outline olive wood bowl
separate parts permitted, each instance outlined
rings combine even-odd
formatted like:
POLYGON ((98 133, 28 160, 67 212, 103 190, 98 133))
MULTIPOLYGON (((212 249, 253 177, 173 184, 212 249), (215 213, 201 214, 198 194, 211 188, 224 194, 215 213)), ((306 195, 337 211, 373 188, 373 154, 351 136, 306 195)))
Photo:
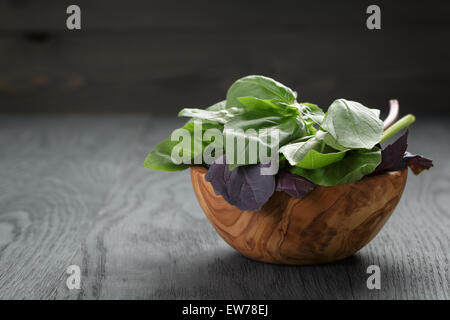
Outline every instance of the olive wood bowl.
POLYGON ((407 170, 390 172, 363 178, 359 181, 343 185, 328 187, 318 186, 303 199, 294 198, 284 192, 275 192, 265 205, 258 211, 243 211, 230 204, 219 195, 216 195, 211 184, 205 180, 206 168, 200 167, 191 167, 191 181, 197 198, 208 219, 219 234, 229 245, 242 254, 252 259, 269 263, 302 265, 332 262, 351 256, 373 239, 391 215, 400 199, 407 180, 407 170))

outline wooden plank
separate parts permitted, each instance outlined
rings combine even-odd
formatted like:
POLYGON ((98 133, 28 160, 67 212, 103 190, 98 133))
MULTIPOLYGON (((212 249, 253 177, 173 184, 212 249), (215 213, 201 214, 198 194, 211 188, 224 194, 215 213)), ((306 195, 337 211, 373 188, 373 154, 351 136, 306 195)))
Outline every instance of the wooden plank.
POLYGON ((125 299, 148 298, 184 298, 325 299, 449 299, 450 274, 449 269, 450 235, 449 199, 450 179, 449 151, 443 147, 449 134, 448 118, 419 119, 410 132, 409 151, 421 153, 434 159, 436 167, 416 177, 411 174, 401 202, 383 230, 368 246, 349 259, 329 265, 298 267, 277 266, 250 261, 238 254, 221 240, 204 216, 194 196, 187 172, 169 173, 146 170, 140 165, 147 152, 181 122, 170 119, 135 116, 1 116, 0 121, 0 241, 0 298, 125 299), (82 268, 82 290, 67 290, 65 268, 73 263, 82 268), (368 290, 366 286, 366 267, 375 263, 381 267, 381 290, 368 290))
MULTIPOLYGON (((180 30, 193 29, 218 29, 238 31, 244 29, 269 29, 282 26, 285 30, 305 27, 325 29, 340 28, 361 28, 365 26, 367 3, 351 1, 327 1, 303 2, 292 0, 281 0, 276 3, 260 1, 244 1, 240 0, 218 1, 199 0, 181 1, 174 0, 156 1, 134 0, 130 2, 123 2, 103 0, 78 0, 77 4, 82 10, 83 25, 88 32, 105 32, 144 31, 150 29, 176 29, 180 30)), ((48 0, 44 3, 30 1, 0 1, 0 31, 55 32, 69 34, 65 28, 66 8, 74 2, 67 0, 48 0)), ((383 25, 387 27, 406 28, 449 25, 448 17, 450 12, 450 4, 446 1, 431 1, 425 2, 416 0, 405 3, 383 0, 376 3, 381 7, 383 16, 383 25)))
POLYGON ((132 124, 126 119, 104 117, 100 120, 94 117, 42 117, 24 118, 2 117, 0 121, 0 142, 2 149, 0 156, 0 231, 0 298, 36 299, 47 298, 64 279, 67 264, 81 247, 88 232, 107 198, 108 190, 120 171, 121 164, 127 155, 127 141, 135 140, 144 123, 151 125, 144 120, 132 119, 132 124))
POLYGON ((304 99, 328 106, 335 98, 346 97, 374 106, 385 106, 389 98, 400 98, 403 109, 416 112, 450 113, 441 101, 448 101, 450 48, 445 41, 450 25, 450 3, 446 1, 409 1, 405 3, 386 1, 378 2, 382 9, 382 30, 371 32, 365 28, 366 4, 347 1, 298 2, 290 1, 273 3, 235 0, 223 2, 201 0, 183 1, 154 1, 136 0, 131 3, 79 0, 83 15, 83 29, 79 32, 69 32, 65 27, 65 9, 70 1, 50 0, 43 3, 32 1, 0 1, 0 112, 150 112, 156 114, 174 114, 183 106, 199 107, 208 105, 224 97, 227 88, 238 77, 249 74, 263 74, 274 77, 298 90, 304 99))
POLYGON ((39 42, 25 38, 0 37, 0 55, 5 58, 0 61, 0 110, 10 112, 31 112, 50 111, 73 112, 150 112, 156 114, 174 114, 183 107, 204 107, 224 98, 227 89, 234 80, 248 74, 262 74, 273 77, 297 90, 302 100, 317 103, 325 108, 335 99, 343 97, 355 100, 374 107, 383 108, 390 98, 398 98, 404 112, 450 113, 442 102, 450 99, 448 90, 450 63, 450 46, 436 46, 446 37, 447 29, 414 32, 406 29, 383 33, 369 33, 366 29, 347 32, 322 32, 318 30, 286 32, 242 32, 234 34, 211 31, 187 32, 159 32, 143 35, 88 35, 78 34, 71 37, 55 36, 39 42))

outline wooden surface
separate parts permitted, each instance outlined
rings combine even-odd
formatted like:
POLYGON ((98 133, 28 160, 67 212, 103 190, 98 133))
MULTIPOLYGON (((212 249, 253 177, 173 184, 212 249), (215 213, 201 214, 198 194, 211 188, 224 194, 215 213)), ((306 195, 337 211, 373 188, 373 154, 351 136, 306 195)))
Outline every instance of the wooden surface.
POLYGON ((450 42, 446 41, 450 28, 450 2, 446 0, 375 1, 381 8, 382 30, 370 31, 366 28, 366 10, 371 1, 312 1, 280 0, 276 2, 245 0, 212 1, 204 0, 135 0, 128 2, 116 0, 76 0, 82 11, 82 31, 69 31, 66 27, 66 8, 74 1, 62 0, 31 1, 27 0, 0 0, 0 111, 17 112, 93 112, 150 112, 154 114, 174 114, 183 107, 206 107, 225 97, 227 88, 238 78, 250 74, 261 74, 273 77, 298 91, 300 99, 328 107, 334 98, 349 97, 371 107, 387 107, 388 98, 400 99, 402 112, 422 112, 425 100, 428 112, 450 113, 442 101, 450 101, 450 42))
POLYGON ((404 194, 397 208, 379 235, 355 256, 334 264, 298 267, 271 265, 252 261, 238 254, 219 237, 202 212, 193 193, 188 171, 173 173, 150 171, 141 167, 148 151, 180 122, 147 116, 25 116, 1 115, 0 120, 0 298, 77 299, 155 299, 178 298, 310 299, 317 298, 346 299, 449 299, 450 205, 449 118, 419 119, 410 132, 410 151, 422 153, 434 159, 436 167, 416 177, 410 173, 404 194), (82 271, 81 290, 67 290, 65 269, 72 264, 80 265, 82 271), (366 268, 374 264, 381 268, 381 290, 368 290, 366 268))
POLYGON ((258 261, 277 264, 300 265, 308 265, 335 262, 353 255, 375 237, 390 217, 401 197, 407 180, 408 170, 396 171, 365 178, 359 181, 338 186, 329 187, 317 186, 303 199, 294 198, 283 192, 275 192, 259 211, 244 211, 230 204, 221 196, 216 194, 212 185, 204 179, 208 169, 201 167, 194 167, 190 169, 193 188, 200 205, 214 228, 225 241, 243 255, 258 261))

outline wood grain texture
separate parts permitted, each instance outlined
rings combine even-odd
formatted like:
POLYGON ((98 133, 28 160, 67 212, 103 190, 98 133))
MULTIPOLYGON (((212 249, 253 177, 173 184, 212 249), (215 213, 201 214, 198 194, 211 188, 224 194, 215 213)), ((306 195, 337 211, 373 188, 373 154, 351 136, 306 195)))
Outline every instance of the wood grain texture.
POLYGON ((221 299, 450 299, 450 274, 449 270, 450 246, 450 170, 448 140, 450 133, 448 118, 425 119, 419 118, 410 131, 408 150, 434 158, 436 167, 418 176, 409 175, 404 193, 392 216, 377 236, 354 256, 335 263, 311 266, 284 266, 261 263, 243 257, 222 240, 206 218, 195 197, 187 171, 172 173, 152 171, 142 168, 143 159, 150 149, 184 121, 142 115, 116 116, 28 116, 2 115, 0 119, 0 298, 35 299, 221 299), (65 270, 71 264, 78 264, 82 269, 81 290, 68 290, 65 284, 67 276, 65 270), (374 264, 381 268, 381 290, 368 290, 366 268, 374 264))
POLYGON ((211 184, 204 179, 208 169, 201 167, 192 167, 190 171, 193 188, 200 205, 214 228, 225 241, 243 255, 256 260, 270 263, 299 265, 335 262, 353 255, 375 237, 389 218, 401 198, 407 179, 407 170, 392 172, 366 178, 360 181, 339 186, 327 187, 318 186, 303 199, 294 198, 283 192, 276 192, 259 211, 243 211, 230 204, 221 196, 216 194, 211 184))

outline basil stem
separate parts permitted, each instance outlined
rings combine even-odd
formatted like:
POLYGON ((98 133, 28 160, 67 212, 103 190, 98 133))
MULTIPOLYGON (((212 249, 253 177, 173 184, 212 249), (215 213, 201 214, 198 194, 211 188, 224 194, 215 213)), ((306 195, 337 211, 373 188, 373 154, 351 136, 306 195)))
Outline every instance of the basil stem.
POLYGON ((384 121, 384 130, 386 130, 388 128, 397 120, 399 112, 399 104, 397 100, 393 99, 389 101, 390 106, 390 110, 388 115, 386 119, 384 121))
POLYGON ((381 143, 387 140, 393 136, 401 130, 407 127, 412 124, 415 120, 415 116, 411 114, 405 116, 396 122, 391 126, 383 132, 382 138, 380 142, 381 143))

